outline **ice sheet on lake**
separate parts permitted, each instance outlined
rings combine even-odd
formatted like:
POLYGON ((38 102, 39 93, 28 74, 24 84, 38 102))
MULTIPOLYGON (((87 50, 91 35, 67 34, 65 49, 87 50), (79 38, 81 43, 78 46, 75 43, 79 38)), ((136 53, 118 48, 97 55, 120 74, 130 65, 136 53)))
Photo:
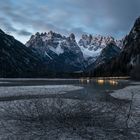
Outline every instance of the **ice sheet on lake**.
POLYGON ((0 81, 0 84, 6 84, 11 82, 0 81))
POLYGON ((66 78, 68 79, 62 78, 0 78, 1 81, 7 81, 5 80, 16 81, 31 81, 32 80, 37 81, 41 81, 39 80, 44 81, 65 81, 65 80, 69 81, 74 80, 75 81, 79 80, 79 78, 75 79, 77 78, 66 78))
POLYGON ((0 87, 0 97, 18 96, 25 95, 44 95, 48 94, 46 95, 50 94, 52 95, 53 94, 63 94, 69 91, 73 91, 83 89, 83 87, 71 85, 46 85, 44 86, 22 86, 6 87, 0 87))
POLYGON ((138 105, 139 104, 140 106, 140 85, 132 85, 134 86, 129 86, 123 89, 117 90, 110 94, 112 97, 119 99, 132 100, 132 98, 134 102, 133 103, 138 105))

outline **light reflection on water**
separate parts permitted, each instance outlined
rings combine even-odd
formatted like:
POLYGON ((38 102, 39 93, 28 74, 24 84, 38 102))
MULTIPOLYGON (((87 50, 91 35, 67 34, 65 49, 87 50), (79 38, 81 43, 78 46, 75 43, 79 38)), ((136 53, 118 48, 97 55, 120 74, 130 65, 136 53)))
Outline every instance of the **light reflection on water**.
POLYGON ((79 79, 79 82, 82 84, 87 84, 91 82, 92 81, 88 78, 83 78, 79 79))
POLYGON ((86 79, 82 78, 78 81, 82 84, 88 84, 92 82, 93 84, 93 82, 99 85, 103 85, 108 84, 111 86, 117 86, 119 82, 118 81, 117 79, 94 79, 84 78, 86 79))
POLYGON ((101 80, 97 80, 97 82, 99 85, 103 85, 107 83, 112 86, 114 86, 118 85, 118 81, 116 80, 105 80, 101 79, 103 80, 99 79, 101 80))

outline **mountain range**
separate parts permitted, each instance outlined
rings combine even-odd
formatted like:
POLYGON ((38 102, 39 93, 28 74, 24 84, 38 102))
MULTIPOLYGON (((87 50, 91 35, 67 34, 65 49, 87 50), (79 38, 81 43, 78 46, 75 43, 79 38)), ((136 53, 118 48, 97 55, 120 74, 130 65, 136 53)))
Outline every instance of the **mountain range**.
POLYGON ((48 70, 52 72, 62 72, 66 73, 81 72, 85 70, 91 64, 93 64, 98 59, 98 63, 99 61, 103 61, 97 58, 101 57, 99 58, 104 57, 106 49, 104 49, 109 47, 107 46, 112 46, 112 44, 115 49, 114 48, 114 53, 110 53, 110 56, 106 59, 110 59, 113 57, 115 52, 115 56, 118 55, 121 50, 122 46, 122 41, 120 40, 116 40, 112 37, 95 36, 89 35, 82 35, 82 38, 77 42, 73 33, 68 37, 63 36, 57 33, 51 31, 47 33, 37 33, 34 35, 32 35, 30 39, 26 44, 27 47, 36 49, 40 54, 45 59, 48 66, 48 70))
POLYGON ((38 32, 30 38, 25 45, 16 40, 15 38, 5 33, 1 30, 0 31, 0 77, 46 77, 50 76, 54 77, 64 75, 75 74, 73 75, 98 76, 123 75, 129 75, 131 70, 136 66, 140 64, 140 18, 138 18, 129 34, 121 40, 117 40, 110 36, 106 37, 99 35, 94 36, 92 35, 88 35, 84 34, 79 41, 77 41, 75 35, 72 33, 67 37, 57 33, 51 31, 47 33, 40 33, 38 32))

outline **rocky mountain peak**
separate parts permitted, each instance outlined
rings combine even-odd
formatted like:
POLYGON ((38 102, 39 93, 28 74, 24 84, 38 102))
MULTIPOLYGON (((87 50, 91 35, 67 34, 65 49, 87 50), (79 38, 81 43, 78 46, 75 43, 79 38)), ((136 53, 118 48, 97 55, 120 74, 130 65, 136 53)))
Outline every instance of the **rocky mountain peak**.
POLYGON ((42 33, 38 33, 31 37, 31 38, 26 44, 27 47, 32 47, 38 50, 43 57, 48 60, 49 65, 52 65, 52 61, 54 61, 56 63, 56 67, 58 64, 59 66, 61 61, 63 66, 70 64, 71 66, 68 71, 71 69, 79 70, 83 69, 84 65, 84 58, 80 48, 77 43, 75 39, 75 36, 72 32, 69 37, 66 37, 52 31, 49 32, 44 34, 42 33))
POLYGON ((94 35, 96 36, 88 35, 84 34, 84 36, 83 34, 79 42, 79 45, 85 47, 86 48, 94 45, 94 46, 98 47, 96 46, 103 48, 105 47, 112 42, 116 43, 117 46, 118 45, 120 44, 117 44, 118 40, 115 40, 113 37, 109 36, 105 37, 100 35, 94 35))
POLYGON ((38 32, 34 35, 39 36, 40 36, 40 33, 38 32))
POLYGON ((130 47, 130 49, 134 49, 135 50, 139 48, 140 40, 140 16, 135 22, 133 27, 129 34, 125 37, 124 41, 123 45, 124 43, 124 51, 127 51, 130 47))
POLYGON ((130 36, 134 39, 135 39, 135 40, 140 38, 140 16, 135 22, 135 23, 129 35, 130 36))
POLYGON ((73 40, 75 40, 75 36, 72 32, 70 35, 70 39, 73 40))
POLYGON ((120 48, 122 48, 123 45, 122 44, 123 41, 121 40, 116 40, 111 36, 107 36, 107 37, 100 35, 93 35, 95 36, 91 35, 83 34, 81 38, 78 43, 83 53, 85 59, 88 60, 89 64, 94 62, 95 60, 96 62, 97 57, 101 54, 102 50, 111 44, 111 43, 120 48))

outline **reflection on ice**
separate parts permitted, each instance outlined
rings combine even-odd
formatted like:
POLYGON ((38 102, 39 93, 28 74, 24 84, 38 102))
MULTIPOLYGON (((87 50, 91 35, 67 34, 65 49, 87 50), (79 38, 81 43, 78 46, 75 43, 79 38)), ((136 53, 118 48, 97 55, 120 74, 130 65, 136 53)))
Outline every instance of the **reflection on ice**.
POLYGON ((97 82, 99 85, 110 84, 108 85, 114 86, 118 85, 118 81, 116 80, 108 80, 102 79, 98 79, 97 82))
POLYGON ((118 83, 118 81, 113 80, 109 80, 110 85, 117 85, 118 83))
POLYGON ((89 84, 91 81, 96 84, 97 83, 99 85, 109 84, 110 86, 114 86, 118 85, 118 83, 117 79, 112 79, 108 78, 107 80, 107 78, 101 79, 103 78, 96 79, 82 78, 78 80, 80 81, 79 82, 82 84, 89 84))
POLYGON ((82 78, 78 81, 82 84, 86 84, 90 83, 90 79, 88 78, 82 78))

